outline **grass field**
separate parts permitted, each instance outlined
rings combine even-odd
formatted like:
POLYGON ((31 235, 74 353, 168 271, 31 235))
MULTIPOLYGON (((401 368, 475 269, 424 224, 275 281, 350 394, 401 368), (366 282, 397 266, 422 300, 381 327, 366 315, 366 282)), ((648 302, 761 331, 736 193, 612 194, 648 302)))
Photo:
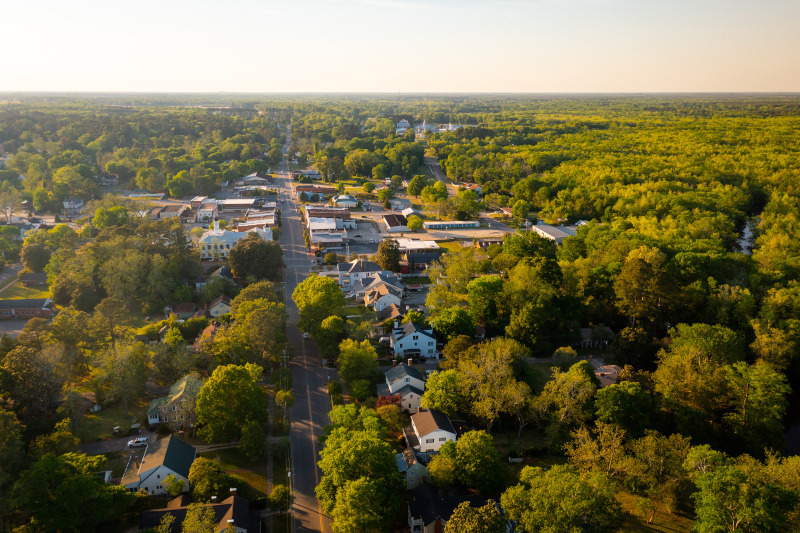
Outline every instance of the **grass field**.
POLYGON ((463 248, 460 243, 461 242, 455 241, 436 241, 439 246, 444 249, 450 252, 460 252, 463 248))
POLYGON ((129 416, 125 415, 122 404, 109 407, 105 407, 97 413, 87 413, 81 420, 75 434, 84 442, 91 442, 126 435, 134 417, 138 423, 146 425, 146 411, 150 403, 148 399, 141 398, 136 400, 129 405, 129 416), (122 432, 119 436, 113 434, 114 426, 120 426, 122 432))
POLYGON ((16 281, 15 283, 0 293, 3 299, 17 299, 40 298, 50 298, 50 289, 46 286, 24 287, 21 281, 16 281))
POLYGON ((245 480, 250 487, 256 492, 258 496, 266 496, 267 488, 267 475, 266 460, 252 461, 239 448, 228 448, 226 449, 198 453, 199 456, 218 461, 220 468, 224 471, 235 474, 245 480))

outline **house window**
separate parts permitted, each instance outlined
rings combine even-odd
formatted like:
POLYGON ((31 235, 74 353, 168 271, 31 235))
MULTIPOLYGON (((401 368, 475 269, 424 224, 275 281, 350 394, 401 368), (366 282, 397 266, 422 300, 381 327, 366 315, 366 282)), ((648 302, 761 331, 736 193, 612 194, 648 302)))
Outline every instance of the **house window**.
POLYGON ((430 439, 426 439, 426 443, 434 443, 434 439, 432 438, 430 439))
POLYGON ((418 340, 419 336, 417 335, 413 335, 412 338, 412 340, 418 340))
POLYGON ((432 346, 434 344, 432 341, 428 343, 428 346, 432 346))
POLYGON ((405 378, 405 382, 408 383, 410 380, 410 378, 405 378))
POLYGON ((439 441, 442 442, 447 440, 447 438, 439 438, 439 441))
POLYGON ((172 407, 172 411, 175 411, 176 410, 176 406, 174 404, 172 407))

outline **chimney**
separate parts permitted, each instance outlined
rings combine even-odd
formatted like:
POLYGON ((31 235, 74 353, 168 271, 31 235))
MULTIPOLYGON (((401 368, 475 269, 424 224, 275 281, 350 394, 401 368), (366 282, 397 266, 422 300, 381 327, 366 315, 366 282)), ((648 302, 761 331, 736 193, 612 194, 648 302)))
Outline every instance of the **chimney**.
POLYGON ((392 361, 392 367, 395 367, 397 365, 397 361, 398 360, 394 359, 392 361))
POLYGON ((233 488, 230 488, 230 493, 232 496, 236 496, 237 490, 235 487, 231 487, 233 488))
POLYGON ((411 358, 410 357, 407 361, 407 365, 410 367, 411 367, 413 363, 413 359, 411 358))
POLYGON ((185 440, 185 437, 183 429, 178 432, 178 438, 181 440, 185 440))
POLYGON ((137 471, 140 467, 140 463, 138 455, 135 455, 134 453, 133 458, 134 458, 137 469, 137 471))
POLYGON ((211 496, 211 503, 214 504, 217 502, 217 496, 213 495, 215 496, 211 496))
POLYGON ((230 519, 228 520, 227 521, 227 522, 229 526, 233 526, 234 524, 234 519, 230 519))

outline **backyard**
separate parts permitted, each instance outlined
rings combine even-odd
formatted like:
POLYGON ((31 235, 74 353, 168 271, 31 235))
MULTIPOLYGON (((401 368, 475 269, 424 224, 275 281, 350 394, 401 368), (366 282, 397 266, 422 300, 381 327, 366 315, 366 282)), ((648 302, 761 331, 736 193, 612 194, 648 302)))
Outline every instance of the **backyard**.
POLYGON ((9 286, 0 293, 3 299, 23 299, 46 298, 50 298, 50 292, 49 287, 45 285, 41 286, 27 287, 24 286, 21 281, 18 280, 9 286))

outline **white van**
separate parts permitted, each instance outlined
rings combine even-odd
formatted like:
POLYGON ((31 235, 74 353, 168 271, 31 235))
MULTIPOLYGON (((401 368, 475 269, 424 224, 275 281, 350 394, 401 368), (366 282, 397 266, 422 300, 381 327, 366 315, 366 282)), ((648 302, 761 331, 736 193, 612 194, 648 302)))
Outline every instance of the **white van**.
POLYGON ((148 438, 146 437, 138 437, 134 439, 129 441, 128 444, 129 447, 137 447, 146 446, 148 442, 148 438))

